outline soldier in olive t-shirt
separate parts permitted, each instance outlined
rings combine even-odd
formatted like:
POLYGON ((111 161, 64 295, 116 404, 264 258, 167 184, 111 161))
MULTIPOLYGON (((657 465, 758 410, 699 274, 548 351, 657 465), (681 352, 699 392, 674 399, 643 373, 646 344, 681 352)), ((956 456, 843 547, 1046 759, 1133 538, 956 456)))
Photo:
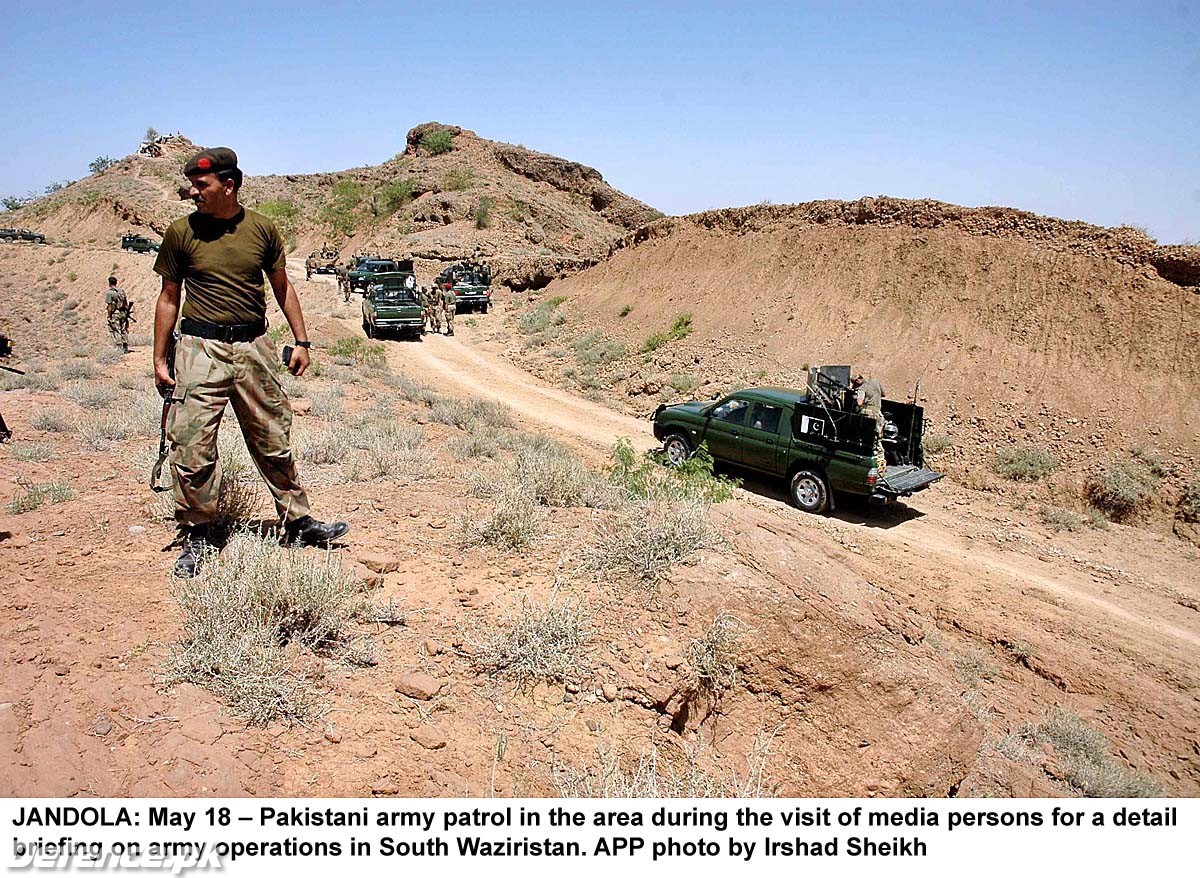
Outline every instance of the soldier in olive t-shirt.
POLYGON ((180 283, 186 282, 182 313, 184 317, 215 324, 243 324, 264 320, 266 313, 266 289, 263 275, 285 267, 286 259, 284 245, 274 224, 260 213, 242 208, 239 214, 229 219, 220 219, 197 212, 173 222, 165 233, 154 268, 159 275, 180 283))

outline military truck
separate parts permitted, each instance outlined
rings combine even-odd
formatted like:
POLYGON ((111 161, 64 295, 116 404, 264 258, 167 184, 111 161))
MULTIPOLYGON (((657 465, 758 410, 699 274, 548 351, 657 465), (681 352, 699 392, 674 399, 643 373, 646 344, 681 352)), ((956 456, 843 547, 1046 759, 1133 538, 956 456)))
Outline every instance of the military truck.
POLYGON ((460 314, 470 310, 477 310, 485 314, 489 310, 491 302, 491 272, 486 266, 472 262, 461 262, 444 269, 437 277, 435 283, 441 287, 450 284, 456 296, 456 311, 460 314))
POLYGON ((425 329, 424 309, 417 299, 413 274, 408 272, 386 272, 373 275, 368 284, 362 301, 363 329, 368 338, 381 337, 387 333, 406 334, 420 341, 425 329))
POLYGON ((30 230, 26 228, 0 228, 0 239, 7 243, 12 243, 16 241, 29 241, 38 244, 45 244, 45 236, 41 233, 30 230))
POLYGON ((748 388, 711 401, 695 401, 672 405, 660 405, 654 415, 654 436, 662 442, 667 464, 680 465, 704 442, 715 461, 784 481, 794 506, 814 514, 833 508, 837 492, 888 501, 924 490, 943 476, 924 467, 922 439, 924 424, 923 407, 884 398, 882 405, 885 421, 883 444, 887 463, 883 475, 874 454, 875 420, 854 412, 849 389, 850 366, 836 366, 811 369, 808 388, 766 387, 748 388))
POLYGON ((337 250, 326 245, 322 248, 311 252, 305 262, 306 276, 310 278, 314 274, 336 274, 338 255, 337 250))
POLYGON ((414 264, 412 259, 401 260, 376 258, 368 258, 359 261, 356 266, 347 274, 351 292, 365 292, 372 276, 377 274, 398 272, 410 275, 414 275, 414 264))
POLYGON ((130 233, 126 233, 121 240, 121 249, 144 253, 151 252, 157 252, 160 247, 159 243, 147 237, 130 233))

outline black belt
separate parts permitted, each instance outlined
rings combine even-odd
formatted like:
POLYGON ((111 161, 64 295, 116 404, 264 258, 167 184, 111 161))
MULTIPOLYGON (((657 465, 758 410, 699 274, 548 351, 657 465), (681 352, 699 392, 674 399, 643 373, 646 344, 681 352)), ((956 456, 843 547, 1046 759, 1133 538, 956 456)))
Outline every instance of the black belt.
POLYGON ((184 317, 180 323, 180 330, 181 334, 230 343, 251 341, 262 335, 266 330, 266 323, 265 319, 250 323, 236 324, 215 324, 184 317))

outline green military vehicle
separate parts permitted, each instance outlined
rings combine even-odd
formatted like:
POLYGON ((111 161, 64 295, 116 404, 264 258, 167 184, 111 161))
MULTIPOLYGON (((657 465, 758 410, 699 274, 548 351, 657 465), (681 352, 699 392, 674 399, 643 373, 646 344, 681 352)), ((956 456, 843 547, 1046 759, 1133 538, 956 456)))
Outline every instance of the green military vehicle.
POLYGON ((921 406, 885 399, 881 402, 885 418, 883 444, 888 463, 882 476, 874 452, 875 420, 854 412, 848 388, 850 367, 814 367, 807 389, 776 387, 749 388, 712 401, 659 406, 654 415, 654 436, 663 442, 666 462, 678 466, 704 442, 716 461, 782 480, 787 484, 792 502, 805 512, 820 513, 833 507, 835 492, 891 501, 925 489, 942 475, 925 468, 922 441, 924 420, 921 406))
POLYGON ((354 268, 348 272, 348 279, 351 292, 365 292, 374 275, 385 273, 400 273, 414 274, 414 261, 410 259, 400 260, 376 258, 367 258, 358 261, 354 268))
POLYGON ((412 274, 405 272, 389 272, 372 275, 362 301, 363 329, 368 338, 381 337, 388 333, 411 336, 419 341, 425 330, 425 318, 424 309, 418 301, 412 274))
POLYGON ((45 236, 41 233, 30 230, 26 228, 0 228, 0 239, 8 243, 12 243, 16 241, 29 241, 38 244, 45 244, 45 236))
POLYGON ((337 250, 326 245, 320 249, 312 251, 305 260, 306 277, 310 279, 313 274, 332 274, 336 272, 338 256, 337 250))
POLYGON ((444 269, 436 278, 436 285, 444 288, 446 284, 451 284, 456 297, 456 312, 461 314, 471 310, 477 310, 485 314, 489 310, 491 302, 491 274, 489 269, 476 263, 462 262, 444 269))
POLYGON ((160 247, 159 243, 147 237, 130 233, 124 235, 121 240, 121 249, 145 253, 158 251, 160 247))

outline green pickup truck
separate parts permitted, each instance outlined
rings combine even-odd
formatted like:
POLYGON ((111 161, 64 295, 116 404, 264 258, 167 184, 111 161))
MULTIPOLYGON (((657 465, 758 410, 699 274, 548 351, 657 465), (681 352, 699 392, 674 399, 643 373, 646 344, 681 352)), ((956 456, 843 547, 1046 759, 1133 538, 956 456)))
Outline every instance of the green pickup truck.
POLYGON ((417 300, 415 292, 411 285, 413 274, 402 272, 392 272, 372 275, 362 301, 363 329, 368 338, 377 338, 387 333, 408 334, 420 341, 425 329, 424 310, 417 300))
POLYGON ((160 247, 159 243, 147 237, 131 233, 123 235, 121 242, 121 249, 144 253, 157 252, 160 247))
POLYGON ((436 278, 435 283, 439 288, 451 283, 456 299, 457 313, 462 314, 474 309, 486 314, 491 305, 491 278, 490 269, 476 263, 462 262, 444 269, 436 278))
POLYGON ((414 271, 414 264, 412 259, 401 260, 368 258, 360 260, 348 274, 348 280, 351 292, 365 292, 369 283, 373 282, 373 277, 378 274, 400 272, 412 275, 414 271))
POLYGON ((924 423, 922 407, 885 399, 882 404, 886 422, 883 444, 888 461, 881 477, 873 450, 875 421, 847 410, 840 392, 835 395, 810 377, 810 389, 763 387, 741 390, 714 401, 659 406, 654 415, 654 436, 663 442, 667 462, 678 466, 704 442, 715 460, 786 481, 793 504, 805 511, 818 514, 833 507, 835 491, 884 501, 914 494, 941 478, 940 474, 925 468, 921 441, 924 423))

